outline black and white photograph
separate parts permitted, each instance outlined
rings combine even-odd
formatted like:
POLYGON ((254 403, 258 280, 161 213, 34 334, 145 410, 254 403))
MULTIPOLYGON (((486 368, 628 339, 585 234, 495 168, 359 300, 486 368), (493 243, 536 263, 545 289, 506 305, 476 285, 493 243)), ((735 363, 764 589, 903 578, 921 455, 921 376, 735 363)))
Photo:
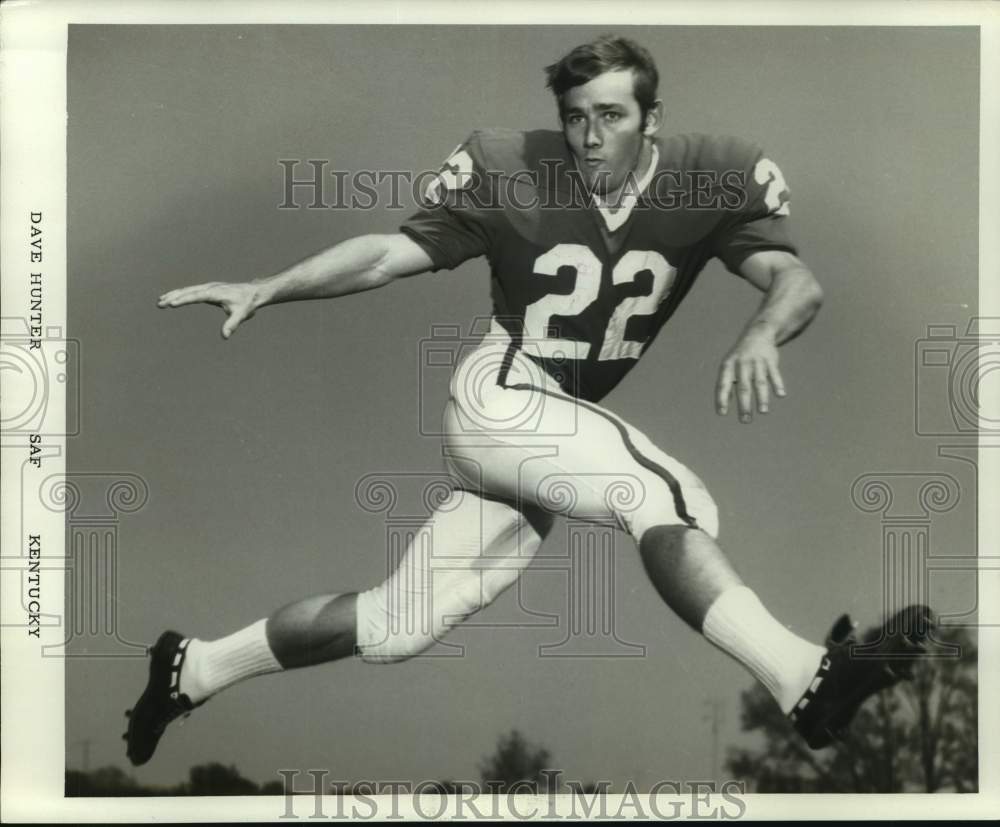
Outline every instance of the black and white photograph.
POLYGON ((981 817, 997 810, 994 710, 1000 569, 995 509, 1000 428, 1000 303, 997 296, 996 26, 983 4, 554 4, 470 4, 53 4, 0 10, 3 53, 3 799, 14 820, 468 819, 603 818, 981 817))

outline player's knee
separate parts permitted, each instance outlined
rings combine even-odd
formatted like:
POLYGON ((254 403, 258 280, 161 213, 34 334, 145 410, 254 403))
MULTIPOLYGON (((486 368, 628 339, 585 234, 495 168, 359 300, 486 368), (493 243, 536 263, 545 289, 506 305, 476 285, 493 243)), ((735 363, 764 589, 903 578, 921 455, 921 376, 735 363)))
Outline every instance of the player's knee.
POLYGON ((689 515, 694 519, 696 526, 705 532, 713 539, 717 539, 719 532, 719 522, 718 509, 714 500, 706 489, 702 487, 694 492, 689 499, 688 507, 689 515))
POLYGON ((413 657, 430 647, 434 641, 431 634, 422 634, 420 629, 409 624, 403 613, 390 606, 385 584, 358 594, 356 627, 357 651, 364 662, 385 664, 403 661, 413 657))
POLYGON ((360 657, 366 662, 382 664, 400 662, 419 655, 439 641, 452 627, 490 602, 517 577, 517 569, 501 570, 491 572, 477 572, 470 576, 453 578, 447 587, 421 601, 409 599, 401 599, 401 594, 390 599, 388 583, 359 594, 357 601, 357 646, 360 657))
POLYGON ((719 531, 719 521, 718 508, 713 498, 705 485, 700 478, 685 466, 679 466, 678 471, 678 482, 680 486, 680 501, 677 505, 683 507, 684 513, 679 515, 683 521, 700 529, 712 538, 717 539, 719 531))
POLYGON ((714 500, 706 489, 700 485, 684 485, 681 490, 680 498, 673 496, 646 503, 636 513, 626 516, 625 522, 636 540, 640 542, 647 531, 655 527, 667 525, 687 526, 701 529, 713 539, 718 539, 719 523, 718 509, 714 500))
POLYGON ((399 636, 375 645, 362 645, 359 641, 358 648, 359 655, 364 662, 376 664, 390 664, 405 661, 422 653, 435 642, 431 639, 422 639, 411 636, 407 637, 399 636))

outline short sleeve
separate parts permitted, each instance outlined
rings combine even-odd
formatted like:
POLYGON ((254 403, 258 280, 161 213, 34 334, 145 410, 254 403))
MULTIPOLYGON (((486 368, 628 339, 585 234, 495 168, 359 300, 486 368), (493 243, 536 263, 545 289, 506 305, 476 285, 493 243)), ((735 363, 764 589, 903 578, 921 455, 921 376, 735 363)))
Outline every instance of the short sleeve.
POLYGON ((495 215, 491 215, 491 177, 479 159, 474 135, 450 155, 436 175, 430 179, 420 194, 422 208, 403 223, 399 229, 426 251, 433 263, 432 270, 452 269, 469 259, 489 254, 493 243, 495 215))
POLYGON ((790 191, 777 164, 758 151, 745 172, 740 205, 726 210, 714 235, 713 252, 731 272, 738 273, 742 262, 753 253, 765 250, 781 250, 797 254, 797 249, 791 239, 789 225, 790 191))

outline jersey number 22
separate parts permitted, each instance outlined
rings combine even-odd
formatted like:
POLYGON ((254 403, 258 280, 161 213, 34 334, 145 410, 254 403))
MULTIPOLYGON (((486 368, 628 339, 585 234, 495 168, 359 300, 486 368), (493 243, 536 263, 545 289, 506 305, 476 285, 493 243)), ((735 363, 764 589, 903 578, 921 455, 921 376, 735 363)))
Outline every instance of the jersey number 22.
MULTIPOLYGON (((591 343, 548 337, 549 320, 553 315, 570 316, 579 314, 597 299, 600 287, 602 266, 596 255, 585 245, 565 243, 556 246, 538 258, 534 266, 534 273, 543 276, 555 276, 561 267, 573 267, 576 273, 574 289, 570 294, 550 294, 527 306, 524 320, 525 336, 531 339, 531 347, 542 357, 588 358, 591 343)), ((640 357, 644 342, 625 338, 626 324, 633 315, 652 315, 670 292, 677 270, 657 251, 630 250, 620 259, 612 271, 612 281, 615 285, 633 282, 640 272, 650 271, 654 280, 648 295, 625 297, 618 303, 607 324, 598 361, 640 357)))

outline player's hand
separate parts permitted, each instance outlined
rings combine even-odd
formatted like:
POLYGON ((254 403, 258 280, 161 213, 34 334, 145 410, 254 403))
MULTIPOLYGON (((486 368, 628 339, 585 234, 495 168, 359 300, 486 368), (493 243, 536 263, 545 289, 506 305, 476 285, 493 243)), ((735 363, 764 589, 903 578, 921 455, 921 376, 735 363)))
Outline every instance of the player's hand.
POLYGON ((762 415, 769 411, 771 388, 778 397, 786 396, 784 383, 778 367, 779 359, 774 333, 766 326, 751 326, 726 356, 721 364, 716 391, 716 405, 718 414, 727 415, 732 393, 735 387, 740 422, 747 423, 752 421, 755 396, 758 410, 762 415))
POLYGON ((221 334, 224 339, 228 339, 239 325, 253 316, 258 306, 256 285, 248 283, 234 283, 213 282, 171 290, 158 298, 159 308, 174 308, 196 303, 208 303, 222 308, 227 313, 227 318, 222 327, 221 334))

